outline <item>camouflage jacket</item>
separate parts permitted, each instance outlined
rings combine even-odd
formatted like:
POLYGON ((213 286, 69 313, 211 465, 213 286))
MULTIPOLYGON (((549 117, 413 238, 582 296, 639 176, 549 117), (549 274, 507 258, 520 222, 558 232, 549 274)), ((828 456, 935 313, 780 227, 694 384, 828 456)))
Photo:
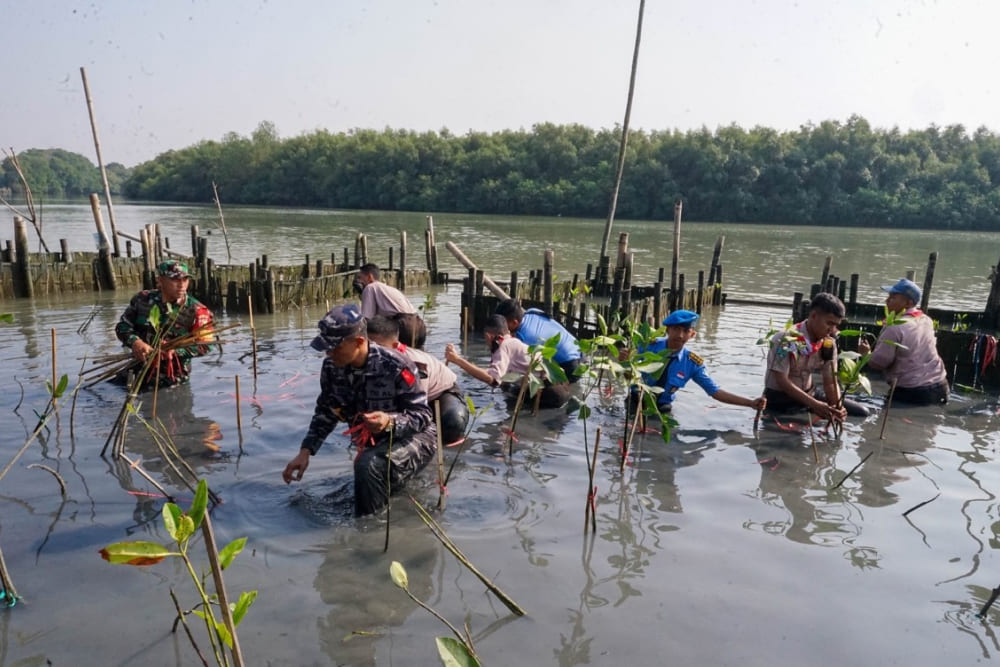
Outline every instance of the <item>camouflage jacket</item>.
MULTIPOLYGON (((204 334, 199 339, 211 341, 213 318, 211 311, 191 295, 187 295, 185 303, 181 306, 166 304, 159 290, 143 290, 132 298, 115 328, 115 335, 129 349, 137 338, 151 345, 158 334, 150 318, 154 307, 159 310, 160 329, 166 328, 160 341, 165 342, 197 331, 204 334)), ((186 381, 190 372, 191 358, 207 354, 211 348, 210 344, 199 342, 199 344, 173 349, 181 363, 180 373, 168 373, 165 364, 161 371, 161 384, 169 384, 186 381), (177 379, 164 381, 167 376, 177 379)))
MULTIPOLYGON (((434 428, 432 414, 413 363, 398 353, 371 343, 364 367, 338 367, 328 358, 324 360, 320 377, 321 389, 309 428, 301 446, 315 454, 339 421, 355 426, 363 412, 383 411, 391 415, 395 423, 393 441, 402 443, 414 435, 434 428)), ((388 442, 389 431, 385 431, 374 436, 375 445, 388 442)))

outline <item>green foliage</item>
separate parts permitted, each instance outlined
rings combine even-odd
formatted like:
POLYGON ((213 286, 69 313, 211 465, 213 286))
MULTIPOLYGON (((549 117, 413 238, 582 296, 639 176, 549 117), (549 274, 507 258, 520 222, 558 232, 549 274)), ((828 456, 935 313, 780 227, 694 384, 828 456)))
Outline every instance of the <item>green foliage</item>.
MULTIPOLYGON (((103 191, 103 185, 98 167, 83 155, 59 149, 31 149, 18 153, 17 157, 29 185, 35 197, 79 197, 103 191)), ((109 184, 113 194, 120 194, 122 186, 129 176, 130 171, 121 164, 113 163, 106 166, 109 184)), ((8 157, 0 166, 0 187, 10 187, 17 197, 21 195, 21 184, 8 157)))
POLYGON ((861 355, 855 352, 844 351, 838 355, 837 378, 843 393, 855 393, 862 391, 869 396, 873 393, 870 380, 862 373, 872 354, 861 355))
POLYGON ((62 397, 68 385, 68 375, 64 374, 60 378, 55 388, 54 389, 50 380, 46 380, 46 387, 51 397, 55 399, 62 397))
MULTIPOLYGON (((864 118, 853 114, 845 122, 830 120, 785 132, 758 126, 747 130, 736 125, 684 132, 632 130, 617 211, 623 219, 671 219, 674 198, 683 197, 686 210, 696 214, 699 220, 989 230, 1000 229, 1000 136, 982 127, 971 134, 961 125, 906 131, 872 128, 864 118)), ((167 152, 134 168, 124 187, 128 197, 164 201, 209 201, 214 180, 228 203, 342 208, 603 217, 620 138, 620 128, 595 130, 578 125, 535 124, 531 129, 455 136, 446 130, 431 132, 357 129, 338 133, 323 131, 282 139, 272 123, 262 122, 249 138, 231 132, 222 138, 167 152)))
POLYGON ((14 315, 11 313, 0 313, 0 322, 11 323, 11 325, 14 321, 14 315))
MULTIPOLYGON (((218 595, 210 595, 206 592, 204 579, 206 575, 197 576, 188 554, 192 539, 204 521, 207 509, 209 495, 207 483, 203 480, 199 480, 192 503, 186 512, 173 502, 165 503, 161 512, 164 528, 176 544, 176 551, 156 543, 141 541, 113 543, 100 550, 101 556, 111 564, 124 564, 136 566, 148 566, 156 564, 168 557, 177 557, 182 559, 201 598, 201 609, 194 609, 190 612, 204 620, 213 644, 219 664, 228 664, 216 646, 215 637, 231 649, 235 643, 224 622, 216 618, 212 608, 218 601, 218 595)), ((238 625, 256 598, 257 591, 242 592, 236 602, 230 604, 234 625, 238 625)), ((247 538, 239 538, 221 549, 218 555, 221 568, 226 569, 245 546, 247 538)))

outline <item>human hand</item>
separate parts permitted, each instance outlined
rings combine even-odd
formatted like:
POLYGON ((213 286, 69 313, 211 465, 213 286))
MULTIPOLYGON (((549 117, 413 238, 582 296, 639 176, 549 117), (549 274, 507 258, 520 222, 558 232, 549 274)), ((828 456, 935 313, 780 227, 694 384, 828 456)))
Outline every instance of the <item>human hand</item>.
POLYGON ((390 428, 393 422, 392 418, 390 414, 382 411, 374 411, 376 412, 362 413, 361 416, 368 430, 373 434, 380 433, 390 428))
POLYGON ((857 352, 862 355, 867 354, 871 352, 871 347, 869 343, 863 338, 859 340, 857 348, 857 352))
POLYGON ((309 465, 310 453, 308 449, 300 449, 299 453, 287 464, 282 474, 283 481, 287 484, 293 481, 300 481, 309 465))
POLYGON ((153 349, 152 346, 137 338, 133 343, 131 347, 133 357, 137 360, 144 363, 153 349))
POLYGON ((761 411, 766 410, 767 400, 764 396, 760 396, 759 398, 753 399, 751 407, 755 408, 757 411, 761 411))
POLYGON ((818 401, 818 405, 812 410, 820 417, 832 422, 842 422, 846 419, 847 413, 845 408, 829 405, 818 401))
POLYGON ((456 362, 460 357, 456 351, 454 345, 451 343, 447 343, 445 347, 445 356, 446 362, 456 362))

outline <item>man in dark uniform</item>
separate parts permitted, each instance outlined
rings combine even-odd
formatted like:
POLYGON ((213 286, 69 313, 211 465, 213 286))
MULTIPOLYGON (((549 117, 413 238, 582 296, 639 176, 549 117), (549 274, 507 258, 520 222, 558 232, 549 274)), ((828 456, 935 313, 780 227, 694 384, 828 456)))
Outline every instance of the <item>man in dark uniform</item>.
POLYGON ((159 365, 153 364, 149 370, 143 384, 151 385, 158 380, 161 387, 188 381, 191 369, 191 359, 208 353, 211 348, 210 342, 214 340, 212 313, 207 307, 188 293, 190 278, 187 265, 174 259, 159 263, 157 270, 157 290, 142 290, 132 298, 115 329, 116 336, 141 364, 145 364, 151 354, 159 354, 159 365), (179 339, 188 339, 189 345, 171 346, 179 339), (163 332, 158 341, 156 335, 163 332))
POLYGON ((377 511, 388 502, 387 475, 392 491, 396 491, 432 459, 437 447, 434 421, 414 365, 395 351, 368 343, 366 321, 355 304, 335 306, 319 323, 320 334, 311 342, 312 348, 327 352, 320 375, 321 389, 310 425, 299 452, 282 471, 285 483, 301 480, 309 462, 339 421, 348 423, 352 442, 358 450, 354 465, 355 514, 359 516, 377 511))

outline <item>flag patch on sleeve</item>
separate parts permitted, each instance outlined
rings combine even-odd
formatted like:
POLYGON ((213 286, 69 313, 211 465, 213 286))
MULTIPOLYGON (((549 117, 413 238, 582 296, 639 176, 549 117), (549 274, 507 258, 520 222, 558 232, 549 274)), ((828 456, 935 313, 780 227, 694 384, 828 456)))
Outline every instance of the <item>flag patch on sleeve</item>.
POLYGON ((411 386, 415 383, 416 379, 413 373, 408 369, 404 368, 400 374, 405 383, 409 386, 411 386))

